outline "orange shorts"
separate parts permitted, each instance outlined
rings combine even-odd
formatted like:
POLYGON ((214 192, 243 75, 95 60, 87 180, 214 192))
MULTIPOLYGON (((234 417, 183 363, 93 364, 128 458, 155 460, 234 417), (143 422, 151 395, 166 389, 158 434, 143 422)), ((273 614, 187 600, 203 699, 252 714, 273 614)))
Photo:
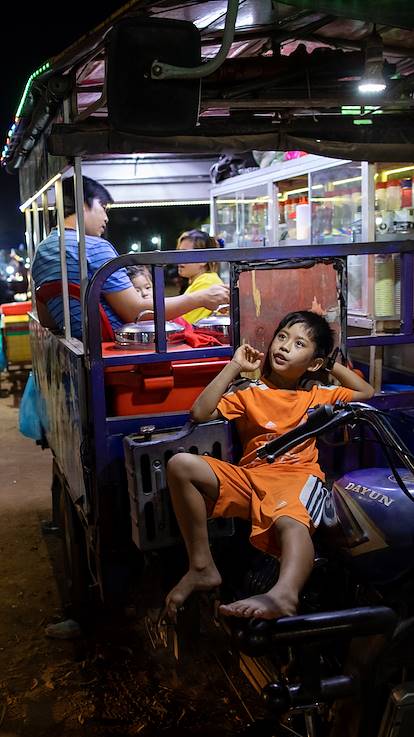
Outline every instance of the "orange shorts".
POLYGON ((219 496, 213 508, 207 504, 209 517, 238 517, 252 522, 252 529, 250 539, 253 545, 267 553, 278 556, 280 552, 277 545, 275 532, 272 528, 277 519, 284 516, 290 517, 302 523, 312 532, 318 525, 322 514, 324 501, 326 494, 322 480, 303 467, 297 468, 283 464, 261 464, 250 468, 236 466, 228 462, 206 456, 199 456, 210 465, 219 482, 219 496))

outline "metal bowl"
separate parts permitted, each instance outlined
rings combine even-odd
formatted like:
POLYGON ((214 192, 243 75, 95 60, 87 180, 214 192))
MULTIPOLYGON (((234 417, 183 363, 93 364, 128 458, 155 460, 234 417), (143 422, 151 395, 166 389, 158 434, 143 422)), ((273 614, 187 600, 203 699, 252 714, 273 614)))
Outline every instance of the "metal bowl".
POLYGON ((230 305, 220 305, 217 309, 208 316, 196 322, 193 327, 195 331, 205 334, 209 334, 221 341, 224 345, 230 343, 230 330, 231 320, 229 314, 220 314, 220 311, 226 308, 228 309, 230 305))
MULTIPOLYGON (((126 348, 134 348, 151 350, 156 348, 155 340, 156 336, 155 324, 153 320, 139 320, 142 315, 149 313, 153 314, 153 311, 147 311, 140 313, 137 321, 123 325, 122 327, 115 330, 115 341, 118 346, 126 348)), ((166 321, 165 326, 165 330, 167 342, 180 333, 184 333, 184 327, 172 321, 166 321)))

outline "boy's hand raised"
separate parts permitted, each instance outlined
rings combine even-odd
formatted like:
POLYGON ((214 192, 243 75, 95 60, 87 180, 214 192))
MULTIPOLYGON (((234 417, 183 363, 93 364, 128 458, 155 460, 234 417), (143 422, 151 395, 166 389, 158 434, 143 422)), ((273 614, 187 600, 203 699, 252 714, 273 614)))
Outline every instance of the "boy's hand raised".
POLYGON ((245 372, 251 372, 260 368, 261 362, 264 356, 264 353, 260 352, 248 344, 244 344, 237 349, 233 357, 232 362, 237 364, 239 366, 239 370, 245 372))

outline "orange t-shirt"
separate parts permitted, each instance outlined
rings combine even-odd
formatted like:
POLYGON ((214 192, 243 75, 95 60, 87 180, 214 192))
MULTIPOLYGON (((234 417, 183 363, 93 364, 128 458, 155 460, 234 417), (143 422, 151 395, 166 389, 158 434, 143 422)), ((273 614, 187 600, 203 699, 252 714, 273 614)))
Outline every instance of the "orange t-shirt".
MULTIPOLYGON (((306 421, 308 410, 320 404, 333 404, 339 401, 350 402, 355 391, 341 386, 313 386, 311 390, 284 390, 273 387, 264 380, 252 381, 248 379, 241 379, 232 385, 219 401, 217 408, 222 416, 229 420, 236 420, 236 425, 243 447, 243 456, 239 464, 243 467, 250 467, 268 462, 256 457, 256 451, 261 445, 282 435, 306 421)), ((315 438, 311 438, 275 460, 275 464, 285 464, 308 468, 309 472, 319 476, 323 475, 318 464, 318 454, 315 438)))

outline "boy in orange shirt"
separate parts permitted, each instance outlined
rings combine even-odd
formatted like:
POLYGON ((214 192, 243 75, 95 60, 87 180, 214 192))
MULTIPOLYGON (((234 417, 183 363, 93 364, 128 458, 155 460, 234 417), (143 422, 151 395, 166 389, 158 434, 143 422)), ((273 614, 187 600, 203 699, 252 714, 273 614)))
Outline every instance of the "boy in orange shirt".
POLYGON ((240 517, 252 521, 251 541, 253 545, 280 558, 280 573, 277 583, 267 593, 220 606, 223 615, 269 619, 295 614, 300 592, 313 567, 314 553, 311 534, 320 521, 324 499, 323 474, 319 466, 315 439, 310 439, 270 464, 256 457, 256 451, 264 443, 287 432, 306 420, 307 412, 318 404, 367 400, 375 391, 365 380, 337 362, 330 366, 330 373, 343 386, 308 386, 313 375, 328 364, 334 341, 333 332, 324 318, 310 311, 301 311, 287 314, 277 328, 267 354, 261 380, 236 379, 241 372, 251 372, 259 368, 264 355, 249 345, 242 345, 236 351, 232 360, 199 396, 192 408, 192 417, 197 423, 224 417, 236 421, 243 447, 243 456, 238 466, 214 458, 183 453, 176 454, 168 463, 168 482, 175 513, 185 542, 189 560, 189 570, 165 598, 168 616, 175 618, 177 610, 194 590, 210 590, 222 582, 210 551, 207 529, 207 517, 240 517))

